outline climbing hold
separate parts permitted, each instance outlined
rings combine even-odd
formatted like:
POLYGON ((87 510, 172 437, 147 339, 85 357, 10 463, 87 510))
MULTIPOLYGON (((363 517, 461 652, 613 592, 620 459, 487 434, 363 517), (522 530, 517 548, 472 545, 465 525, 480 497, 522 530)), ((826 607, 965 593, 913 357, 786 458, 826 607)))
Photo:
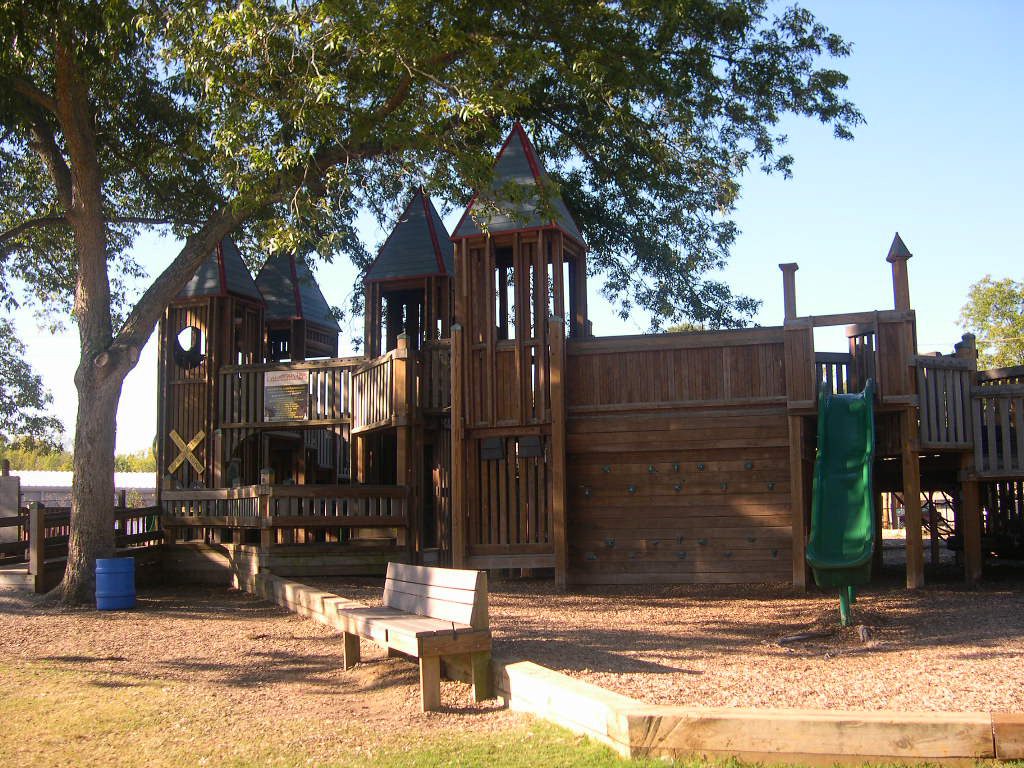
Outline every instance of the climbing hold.
POLYGON ((682 544, 685 538, 683 535, 679 535, 677 538, 677 543, 682 544))
POLYGON ((752 470, 753 468, 753 462, 751 461, 746 461, 744 464, 744 469, 748 470, 752 470))
POLYGON ((635 485, 629 485, 627 490, 630 494, 634 494, 635 493, 637 489, 635 485))
POLYGON ((610 548, 614 548, 615 544, 615 539, 610 537, 605 539, 605 543, 606 547, 610 548))
POLYGON ((720 489, 724 491, 728 489, 728 484, 727 482, 723 482, 721 483, 720 484, 720 489))
POLYGON ((769 490, 774 490, 775 486, 775 482, 771 482, 766 483, 769 490))
POLYGON ((650 464, 647 469, 648 473, 654 473, 657 471, 654 465, 650 464))
POLYGON ((756 540, 756 536, 752 535, 748 535, 747 540, 750 543, 754 543, 756 540))
POLYGON ((778 549, 773 549, 772 548, 771 553, 772 558, 777 558, 778 556, 778 549))
POLYGON ((596 554, 592 552, 586 552, 584 556, 586 560, 591 561, 596 561, 598 558, 596 554))
POLYGON ((703 472, 705 469, 705 464, 703 463, 697 463, 697 468, 699 472, 703 472))
POLYGON ((611 472, 611 467, 608 465, 603 465, 602 468, 602 472, 607 474, 611 472))
POLYGON ((723 554, 725 558, 731 558, 733 554, 731 551, 727 551, 723 553, 723 554))
POLYGON ((704 538, 699 538, 698 540, 698 544, 702 546, 703 546, 707 545, 708 541, 708 539, 704 538))
POLYGON ((673 487, 676 492, 677 492, 681 491, 682 487, 682 483, 675 483, 673 487))
POLYGON ((683 560, 681 559, 686 559, 687 555, 688 554, 684 551, 677 551, 676 554, 677 558, 683 560))
POLYGON ((678 472, 680 471, 680 464, 678 463, 673 463, 672 465, 673 471, 678 472))
POLYGON ((583 493, 585 497, 590 497, 592 492, 590 487, 588 486, 583 486, 583 493))

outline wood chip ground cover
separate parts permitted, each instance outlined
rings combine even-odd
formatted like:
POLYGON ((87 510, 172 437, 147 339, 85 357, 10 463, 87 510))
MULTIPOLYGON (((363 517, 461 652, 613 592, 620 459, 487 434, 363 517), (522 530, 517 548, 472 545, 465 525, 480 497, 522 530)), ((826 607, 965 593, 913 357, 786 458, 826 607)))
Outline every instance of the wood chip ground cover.
MULTIPOLYGON (((650 703, 707 706, 950 711, 983 710, 1024 711, 1024 582, 1000 582, 973 589, 953 584, 909 592, 895 585, 867 588, 857 601, 854 621, 867 628, 869 640, 863 641, 857 626, 839 629, 836 597, 815 592, 801 594, 783 586, 673 586, 653 588, 588 588, 560 595, 544 580, 504 581, 491 583, 490 612, 496 652, 512 659, 526 659, 650 703), (811 634, 811 638, 792 640, 793 635, 811 634)), ((379 581, 334 579, 316 581, 322 587, 371 604, 380 597, 379 581)))

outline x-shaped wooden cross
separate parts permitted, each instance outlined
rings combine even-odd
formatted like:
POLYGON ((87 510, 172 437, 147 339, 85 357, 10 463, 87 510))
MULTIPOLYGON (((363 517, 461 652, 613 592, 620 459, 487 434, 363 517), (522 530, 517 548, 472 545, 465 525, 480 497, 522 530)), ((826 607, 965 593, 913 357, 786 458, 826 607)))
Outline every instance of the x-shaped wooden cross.
POLYGON ((174 429, 169 434, 172 441, 178 448, 180 452, 168 467, 168 471, 173 473, 187 460, 198 474, 203 473, 205 468, 193 451, 201 444, 205 437, 205 432, 201 430, 186 444, 184 440, 174 429))

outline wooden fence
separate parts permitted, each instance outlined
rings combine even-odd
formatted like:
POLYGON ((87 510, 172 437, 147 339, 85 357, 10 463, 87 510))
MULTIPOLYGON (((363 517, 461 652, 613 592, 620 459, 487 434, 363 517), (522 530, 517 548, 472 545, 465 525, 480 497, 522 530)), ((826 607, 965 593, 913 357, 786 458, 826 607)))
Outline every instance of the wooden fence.
POLYGON ((974 389, 972 396, 974 425, 975 472, 981 477, 1005 477, 1024 476, 1024 384, 989 383, 974 389))
POLYGON ((451 351, 449 339, 426 343, 422 350, 422 366, 418 385, 419 407, 425 411, 444 411, 451 406, 451 351))
POLYGON ((971 359, 952 356, 914 356, 918 387, 921 447, 933 449, 970 449, 973 443, 971 397, 972 381, 975 363, 971 359))
POLYGON ((353 433, 390 425, 395 414, 394 369, 394 350, 368 363, 353 375, 353 433))
POLYGON ((854 385, 851 379, 851 367, 854 357, 849 353, 815 352, 815 375, 818 388, 824 386, 830 394, 849 394, 854 385))
MULTIPOLYGON (((42 592, 55 584, 57 575, 63 572, 69 540, 71 511, 69 507, 48 508, 37 502, 32 502, 17 515, 0 519, 0 528, 17 528, 17 540, 0 544, 0 556, 12 562, 27 562, 27 573, 34 578, 35 592, 42 592)), ((161 544, 164 537, 159 525, 160 507, 135 508, 119 507, 114 509, 115 548, 119 555, 130 554, 134 551, 161 544)))

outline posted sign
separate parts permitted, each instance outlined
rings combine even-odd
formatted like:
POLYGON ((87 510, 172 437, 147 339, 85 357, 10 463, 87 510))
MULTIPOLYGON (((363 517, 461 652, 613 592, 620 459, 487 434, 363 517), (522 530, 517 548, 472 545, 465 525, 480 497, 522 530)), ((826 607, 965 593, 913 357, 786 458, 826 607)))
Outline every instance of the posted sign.
POLYGON ((308 416, 308 389, 309 385, 308 370, 299 371, 269 371, 264 374, 264 420, 268 422, 282 421, 305 420, 308 416))

